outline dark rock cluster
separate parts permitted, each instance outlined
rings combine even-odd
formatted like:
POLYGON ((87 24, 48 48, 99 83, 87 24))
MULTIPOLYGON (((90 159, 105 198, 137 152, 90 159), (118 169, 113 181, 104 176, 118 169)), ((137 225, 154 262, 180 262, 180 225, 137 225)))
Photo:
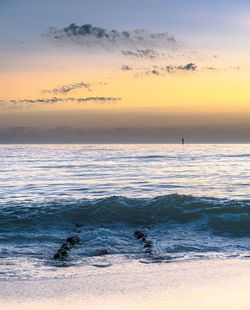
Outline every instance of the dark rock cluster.
POLYGON ((61 247, 54 256, 54 259, 65 258, 69 256, 69 253, 73 246, 80 242, 80 238, 77 236, 72 236, 67 238, 66 242, 63 243, 61 247))
POLYGON ((134 232, 135 237, 139 240, 141 240, 144 244, 144 248, 145 248, 147 253, 153 252, 152 251, 153 245, 152 241, 148 240, 146 234, 145 234, 141 231, 138 230, 134 232))

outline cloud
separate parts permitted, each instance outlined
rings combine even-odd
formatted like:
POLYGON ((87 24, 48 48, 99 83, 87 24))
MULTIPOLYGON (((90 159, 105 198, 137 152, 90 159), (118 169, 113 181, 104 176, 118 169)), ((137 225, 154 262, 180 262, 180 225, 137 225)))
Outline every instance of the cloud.
POLYGON ((150 74, 155 75, 160 75, 159 71, 155 69, 148 71, 146 71, 147 76, 148 75, 152 75, 150 74))
POLYGON ((158 57, 159 55, 159 53, 152 49, 138 49, 134 51, 129 50, 123 51, 122 50, 122 54, 126 56, 130 56, 140 58, 147 58, 154 59, 158 57))
POLYGON ((173 73, 177 71, 196 71, 198 67, 193 63, 189 63, 185 65, 175 66, 170 65, 166 66, 166 71, 169 73, 173 73))
POLYGON ((159 72, 158 71, 154 69, 155 70, 150 71, 153 73, 151 74, 158 75, 159 75, 159 72))
MULTIPOLYGON (((126 143, 155 142, 165 141, 167 136, 174 130, 170 128, 149 128, 145 127, 141 128, 113 127, 107 128, 102 126, 95 128, 85 128, 62 125, 62 126, 49 127, 45 128, 37 127, 14 127, 0 128, 0 143, 73 143, 118 143, 122 142, 126 143)), ((174 141, 179 141, 180 133, 174 141)))
POLYGON ((98 102, 112 102, 119 101, 122 99, 119 97, 88 97, 86 98, 76 98, 75 100, 78 102, 91 102, 89 101, 98 102))
POLYGON ((80 26, 73 23, 68 26, 62 29, 57 29, 51 26, 42 36, 46 38, 59 43, 69 43, 77 45, 83 47, 92 47, 99 48, 103 49, 112 47, 127 48, 136 48, 140 49, 156 47, 174 48, 178 45, 175 38, 171 36, 166 32, 158 33, 152 33, 147 31, 143 29, 132 30, 132 31, 127 30, 123 31, 115 30, 108 30, 104 28, 94 26, 90 24, 85 24, 80 26))
POLYGON ((240 143, 247 143, 249 140, 249 125, 240 126, 234 125, 236 126, 222 124, 224 126, 196 126, 192 125, 180 127, 149 127, 145 126, 141 127, 121 127, 115 126, 111 128, 102 127, 94 128, 71 127, 64 125, 59 126, 42 128, 40 127, 0 127, 0 143, 87 143, 172 143, 181 143, 181 137, 184 136, 189 143, 240 143))
POLYGON ((42 93, 55 94, 61 93, 61 94, 70 92, 70 91, 81 88, 85 88, 90 91, 91 91, 90 86, 90 84, 87 84, 83 82, 79 82, 79 83, 65 85, 58 88, 54 88, 50 90, 41 90, 42 93))
POLYGON ((119 97, 83 97, 78 98, 72 97, 62 98, 55 97, 51 98, 47 98, 29 99, 7 100, 0 100, 0 105, 13 107, 22 105, 31 106, 38 104, 45 104, 66 103, 73 103, 71 102, 80 103, 92 103, 90 102, 97 103, 107 103, 120 101, 122 99, 119 97))
POLYGON ((126 71, 133 70, 131 69, 133 68, 128 65, 123 65, 121 69, 124 71, 126 71))
MULTIPOLYGON (((193 63, 189 63, 185 65, 174 66, 172 65, 168 65, 164 67, 162 67, 154 65, 152 68, 153 69, 146 69, 148 70, 143 69, 143 74, 150 75, 161 76, 159 75, 163 76, 167 73, 175 73, 179 71, 183 71, 192 72, 198 70, 198 66, 193 63)), ((205 69, 203 68, 202 68, 203 70, 205 69)), ((138 75, 139 74, 135 75, 138 76, 138 75)))

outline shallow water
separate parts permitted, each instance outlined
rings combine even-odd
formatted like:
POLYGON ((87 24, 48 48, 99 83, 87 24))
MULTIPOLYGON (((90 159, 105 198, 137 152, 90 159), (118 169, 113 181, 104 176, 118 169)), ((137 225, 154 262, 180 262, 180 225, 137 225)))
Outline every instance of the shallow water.
POLYGON ((248 259, 250 255, 250 172, 249 166, 250 145, 54 145, 0 145, 0 279, 25 279, 74 276, 80 268, 92 265, 103 267, 129 260, 135 260, 145 263, 159 262, 163 263, 176 262, 183 260, 220 257, 238 257, 248 259), (53 255, 69 235, 78 235, 81 239, 81 243, 73 247, 67 260, 53 260, 53 255), (144 244, 133 237, 136 229, 142 230, 153 243, 152 253, 145 253, 144 244), (105 248, 111 255, 98 256, 105 248))

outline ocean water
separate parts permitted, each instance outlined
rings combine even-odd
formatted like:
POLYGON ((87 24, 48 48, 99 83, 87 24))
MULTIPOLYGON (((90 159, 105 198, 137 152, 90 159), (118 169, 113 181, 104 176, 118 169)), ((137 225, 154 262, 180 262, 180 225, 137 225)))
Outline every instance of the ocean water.
POLYGON ((105 267, 130 261, 147 264, 160 263, 177 263, 184 260, 228 258, 250 259, 250 145, 0 145, 0 280, 75 277, 90 267, 105 267), (81 243, 74 246, 66 259, 53 260, 53 256, 67 238, 74 235, 80 236, 81 243), (145 243, 135 238, 134 233, 137 229, 142 231, 153 244, 151 249, 144 249, 145 243), (105 249, 109 254, 101 255, 105 249))

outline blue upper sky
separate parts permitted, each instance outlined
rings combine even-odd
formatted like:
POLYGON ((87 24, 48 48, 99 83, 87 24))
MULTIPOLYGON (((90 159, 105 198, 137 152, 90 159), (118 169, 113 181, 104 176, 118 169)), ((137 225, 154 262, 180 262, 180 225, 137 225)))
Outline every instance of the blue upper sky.
POLYGON ((188 42, 195 42, 196 46, 202 45, 205 42, 209 42, 212 48, 215 44, 217 48, 230 47, 249 48, 250 23, 249 19, 250 7, 250 0, 211 0, 207 1, 199 0, 128 0, 124 1, 114 0, 93 0, 89 1, 83 0, 44 0, 40 1, 28 0, 0 0, 0 31, 1 49, 7 50, 19 45, 17 45, 20 41, 32 39, 38 36, 50 26, 61 28, 66 26, 73 22, 80 25, 88 23, 110 29, 117 29, 122 30, 142 28, 152 31, 167 31, 171 34, 178 36, 188 42))

